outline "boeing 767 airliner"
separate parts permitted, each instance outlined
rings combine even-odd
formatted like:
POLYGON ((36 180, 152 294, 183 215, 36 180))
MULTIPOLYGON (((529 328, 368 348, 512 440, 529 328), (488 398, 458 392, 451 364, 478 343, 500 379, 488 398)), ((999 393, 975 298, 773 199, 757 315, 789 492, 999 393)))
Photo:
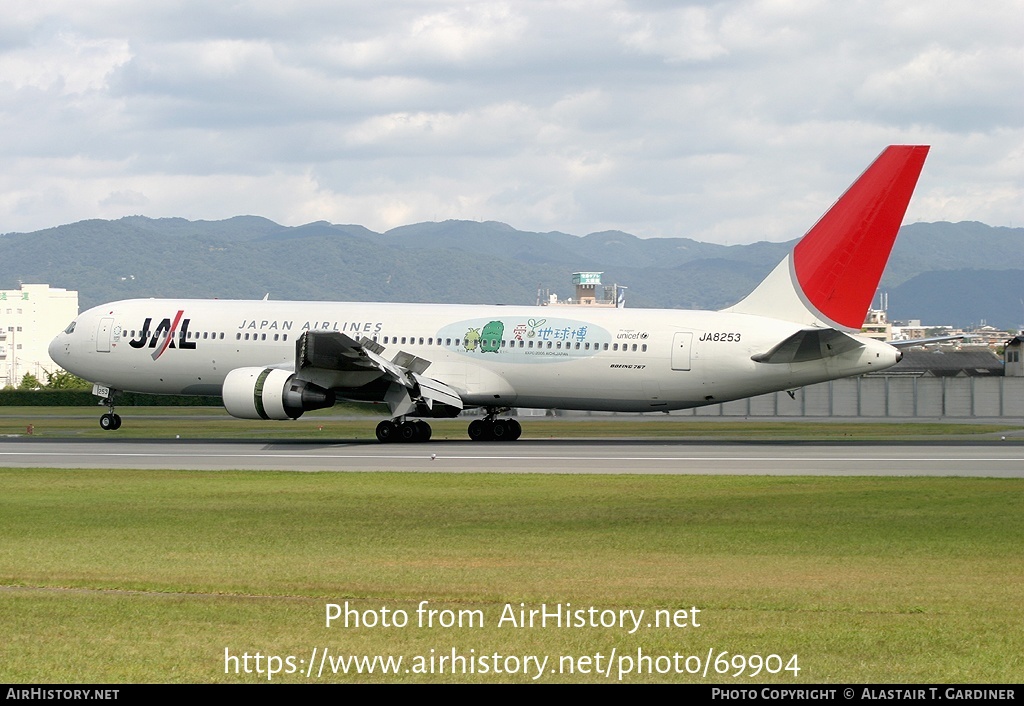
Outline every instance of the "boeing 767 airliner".
POLYGON ((114 406, 119 392, 221 395, 227 412, 242 419, 288 420, 343 400, 386 404, 390 416, 375 429, 379 441, 427 441, 432 431, 423 418, 452 417, 467 408, 482 408, 485 414, 468 425, 472 440, 515 440, 522 432, 516 419, 499 416, 513 407, 643 412, 692 408, 882 370, 898 362, 902 354, 890 345, 857 335, 875 292, 929 149, 925 146, 889 146, 754 291, 737 304, 721 311, 565 308, 471 305, 151 299, 119 301, 82 312, 49 346, 50 356, 63 368, 90 381, 110 410, 99 419, 104 430, 122 425, 114 406))

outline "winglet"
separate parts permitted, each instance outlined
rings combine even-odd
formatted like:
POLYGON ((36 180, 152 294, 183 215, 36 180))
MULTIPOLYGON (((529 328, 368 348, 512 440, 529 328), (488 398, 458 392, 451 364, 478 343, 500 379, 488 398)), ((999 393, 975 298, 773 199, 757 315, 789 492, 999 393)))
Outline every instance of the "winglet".
POLYGON ((879 282, 929 150, 929 146, 889 146, 882 153, 796 245, 790 256, 744 300, 727 311, 760 315, 851 330, 859 330, 879 282))

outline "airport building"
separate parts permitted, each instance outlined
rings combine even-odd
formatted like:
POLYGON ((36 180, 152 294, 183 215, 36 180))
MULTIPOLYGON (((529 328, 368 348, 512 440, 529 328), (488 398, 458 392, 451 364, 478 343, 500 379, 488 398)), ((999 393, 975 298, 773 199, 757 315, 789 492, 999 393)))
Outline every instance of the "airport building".
POLYGON ((623 308, 625 304, 625 291, 627 287, 616 284, 602 285, 602 278, 603 272, 573 272, 572 277, 572 282, 575 289, 575 297, 560 301, 555 293, 538 291, 537 306, 577 306, 607 308, 623 308))
POLYGON ((46 383, 46 373, 56 370, 56 365, 50 360, 47 349, 52 339, 78 315, 78 292, 52 287, 46 284, 22 284, 16 290, 0 290, 0 388, 19 385, 26 374, 32 374, 42 383, 46 383))

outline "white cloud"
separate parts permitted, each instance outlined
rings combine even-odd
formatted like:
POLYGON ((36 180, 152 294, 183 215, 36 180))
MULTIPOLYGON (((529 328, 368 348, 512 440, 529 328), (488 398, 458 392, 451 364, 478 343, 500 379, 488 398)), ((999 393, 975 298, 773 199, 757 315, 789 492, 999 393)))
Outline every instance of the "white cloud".
POLYGON ((417 64, 422 65, 458 65, 489 58, 501 53, 513 52, 528 22, 507 5, 498 3, 482 3, 474 5, 459 6, 413 16, 392 31, 370 37, 349 41, 342 40, 336 48, 327 52, 340 66, 374 71, 417 64))
POLYGON ((728 53, 720 41, 712 12, 708 8, 685 6, 654 15, 650 13, 632 13, 619 19, 627 27, 620 40, 625 47, 636 52, 660 56, 669 62, 695 62, 708 61, 728 53))
POLYGON ((136 214, 212 219, 251 213, 292 225, 322 219, 383 229, 420 220, 459 218, 503 220, 520 229, 586 232, 617 228, 645 236, 678 235, 732 242, 800 235, 886 144, 905 141, 935 145, 907 220, 972 219, 999 225, 1024 222, 1024 51, 1020 47, 1024 18, 1015 2, 970 3, 909 0, 845 4, 775 0, 686 4, 619 0, 451 3, 440 0, 249 2, 15 0, 6 8, 0 43, 0 231, 31 230, 82 219, 136 214))
POLYGON ((92 39, 61 33, 52 37, 44 44, 17 48, 0 54, 0 84, 14 91, 33 89, 40 91, 52 91, 62 96, 105 90, 110 75, 130 59, 131 53, 127 41, 115 39, 92 39))

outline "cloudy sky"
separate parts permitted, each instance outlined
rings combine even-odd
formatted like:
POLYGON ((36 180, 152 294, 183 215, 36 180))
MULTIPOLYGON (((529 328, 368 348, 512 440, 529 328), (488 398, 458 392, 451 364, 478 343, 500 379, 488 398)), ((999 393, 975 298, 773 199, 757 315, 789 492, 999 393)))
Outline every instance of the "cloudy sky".
POLYGON ((0 29, 0 232, 29 231, 85 219, 133 215, 214 219, 254 213, 291 226, 318 220, 362 224, 377 231, 431 219, 501 220, 519 229, 576 233, 618 229, 645 237, 682 236, 726 244, 799 237, 887 143, 924 143, 933 148, 906 221, 977 220, 993 225, 1024 226, 1024 12, 1020 0, 971 0, 673 2, 666 0, 517 0, 513 2, 202 0, 6 0, 0 29))

